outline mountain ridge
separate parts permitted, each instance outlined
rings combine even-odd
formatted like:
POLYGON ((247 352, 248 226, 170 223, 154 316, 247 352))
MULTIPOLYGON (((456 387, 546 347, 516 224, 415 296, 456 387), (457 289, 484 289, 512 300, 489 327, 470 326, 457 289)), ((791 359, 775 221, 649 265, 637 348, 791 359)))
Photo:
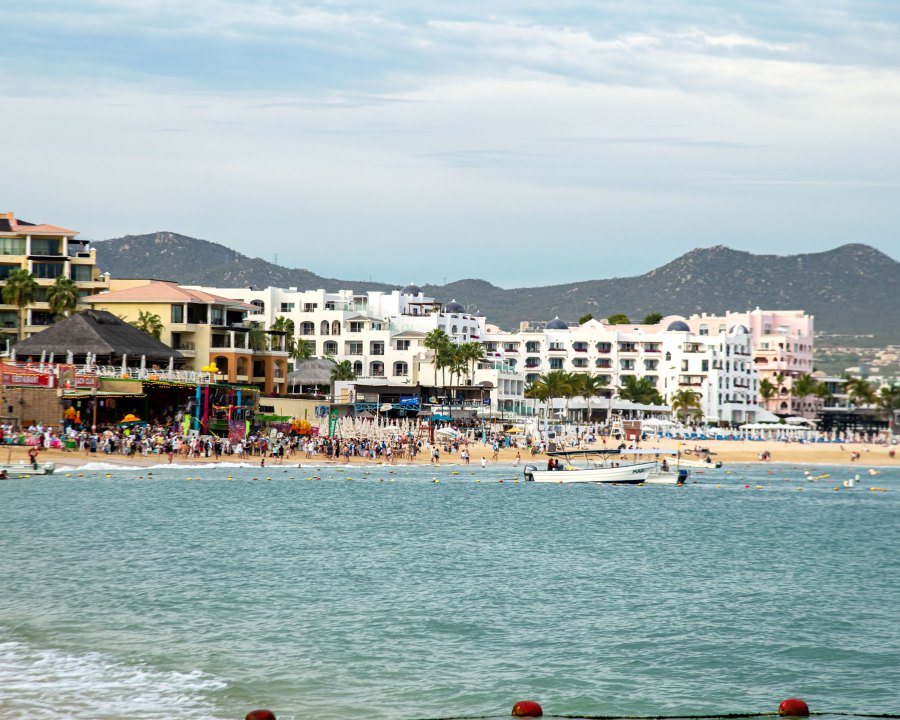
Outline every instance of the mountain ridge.
MULTIPOLYGON (((900 343, 900 305, 889 300, 900 295, 900 264, 885 253, 863 243, 849 243, 830 250, 796 255, 759 255, 721 245, 692 250, 642 275, 577 281, 562 284, 504 289, 480 278, 465 278, 442 285, 425 284, 423 291, 446 302, 454 299, 466 305, 467 309, 484 313, 490 322, 514 330, 522 320, 546 320, 558 316, 571 322, 589 312, 598 318, 621 312, 636 320, 652 312, 686 315, 698 312, 713 314, 756 308, 802 310, 816 316, 816 330, 841 335, 872 335, 875 343, 900 343)), ((141 268, 141 276, 171 279, 181 283, 225 287, 274 286, 310 289, 392 290, 400 286, 394 284, 323 277, 306 268, 284 268, 259 258, 252 258, 220 244, 167 231, 95 241, 99 267, 117 277, 134 277, 134 268, 141 268)))

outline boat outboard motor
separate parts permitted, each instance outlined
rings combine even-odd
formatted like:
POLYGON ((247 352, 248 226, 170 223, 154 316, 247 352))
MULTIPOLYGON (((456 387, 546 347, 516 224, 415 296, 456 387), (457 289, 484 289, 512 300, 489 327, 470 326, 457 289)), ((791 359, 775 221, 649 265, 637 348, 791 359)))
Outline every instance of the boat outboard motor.
POLYGON ((681 469, 678 471, 678 475, 676 483, 677 486, 683 486, 686 482, 690 472, 686 469, 681 469))
POLYGON ((526 482, 533 482, 534 480, 532 473, 537 470, 536 466, 527 463, 524 467, 524 476, 526 482))

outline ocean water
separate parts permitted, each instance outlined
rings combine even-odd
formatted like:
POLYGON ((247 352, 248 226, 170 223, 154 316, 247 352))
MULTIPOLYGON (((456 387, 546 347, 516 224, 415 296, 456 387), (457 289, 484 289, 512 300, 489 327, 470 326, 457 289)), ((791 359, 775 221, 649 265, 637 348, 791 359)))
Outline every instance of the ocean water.
POLYGON ((686 488, 524 484, 513 467, 310 467, 92 468, 0 482, 0 718, 242 718, 249 709, 268 706, 282 718, 371 718, 506 717, 517 699, 537 699, 548 715, 679 715, 774 711, 784 697, 801 696, 817 711, 832 713, 899 713, 900 700, 900 472, 886 469, 872 477, 862 468, 806 468, 790 465, 742 466, 696 475, 686 488), (863 473, 855 489, 841 486, 854 473, 863 473), (803 473, 831 476, 811 482, 803 473))

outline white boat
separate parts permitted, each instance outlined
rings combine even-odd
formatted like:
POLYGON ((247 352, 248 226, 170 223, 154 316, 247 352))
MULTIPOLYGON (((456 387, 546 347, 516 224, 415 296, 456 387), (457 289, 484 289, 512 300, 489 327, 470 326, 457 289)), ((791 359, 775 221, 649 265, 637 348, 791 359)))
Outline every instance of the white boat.
POLYGON ((0 480, 5 474, 7 478, 12 478, 24 476, 41 475, 49 475, 54 473, 55 469, 55 463, 37 463, 33 465, 26 462, 15 462, 11 463, 0 463, 0 480))
POLYGON ((650 451, 616 450, 587 450, 555 451, 546 453, 552 460, 559 462, 559 469, 546 469, 542 470, 531 464, 525 466, 524 473, 526 481, 563 484, 580 483, 639 484, 646 482, 649 477, 657 471, 659 454, 673 454, 667 451, 650 451), (655 459, 643 461, 636 460, 640 455, 655 455, 655 459), (572 464, 573 460, 581 460, 585 467, 578 467, 572 464), (634 460, 623 462, 626 455, 636 456, 634 460))

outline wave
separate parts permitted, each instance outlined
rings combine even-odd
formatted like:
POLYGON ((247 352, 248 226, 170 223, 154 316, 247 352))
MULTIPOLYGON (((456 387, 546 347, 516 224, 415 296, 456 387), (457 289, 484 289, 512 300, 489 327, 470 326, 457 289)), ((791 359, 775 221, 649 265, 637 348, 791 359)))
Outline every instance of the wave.
MULTIPOLYGON (((149 465, 101 462, 92 462, 82 465, 58 465, 54 473, 76 473, 103 471, 147 471, 173 469, 197 470, 202 469, 261 469, 258 462, 209 462, 187 463, 161 463, 149 465)), ((298 468, 314 469, 329 468, 361 469, 410 468, 439 468, 466 467, 461 463, 446 462, 436 466, 425 463, 398 463, 391 465, 386 463, 370 462, 337 463, 324 461, 288 462, 280 464, 267 463, 263 469, 268 470, 298 468)), ((507 463, 492 463, 489 467, 503 467, 507 463)), ((472 464, 473 469, 480 466, 472 464)))
POLYGON ((52 649, 38 649, 22 642, 0 639, 0 714, 4 717, 97 719, 126 717, 134 719, 173 717, 184 718, 221 718, 209 696, 227 686, 224 681, 199 671, 185 672, 159 670, 142 663, 126 664, 99 653, 74 654, 52 649))

